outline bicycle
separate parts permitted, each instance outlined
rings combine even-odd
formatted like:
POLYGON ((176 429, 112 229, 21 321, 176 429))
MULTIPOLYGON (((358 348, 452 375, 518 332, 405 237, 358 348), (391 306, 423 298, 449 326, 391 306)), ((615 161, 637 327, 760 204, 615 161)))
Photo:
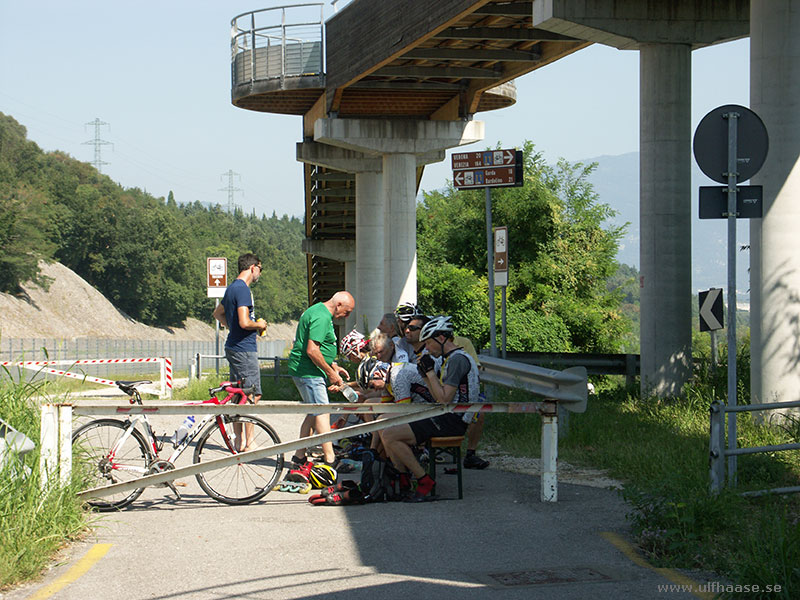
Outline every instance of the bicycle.
MULTIPOLYGON (((75 464, 88 466, 89 472, 84 474, 90 486, 94 487, 136 479, 145 475, 173 470, 175 461, 197 437, 193 462, 198 463, 239 453, 235 431, 245 432, 245 425, 252 424, 253 438, 247 440, 248 445, 262 448, 281 443, 278 435, 270 425, 256 417, 243 415, 208 415, 193 426, 182 440, 175 439, 173 451, 167 459, 159 458, 165 442, 156 436, 145 413, 122 420, 107 418, 94 420, 85 424, 75 431, 72 437, 73 451, 77 459, 75 464), (140 422, 143 433, 137 426, 140 422)), ((283 470, 285 458, 280 454, 255 461, 238 464, 194 475, 200 486, 207 495, 219 502, 231 505, 243 505, 257 501, 271 491, 283 470)), ((245 404, 254 388, 241 389, 239 382, 224 382, 218 387, 209 389, 210 399, 199 403, 223 405, 235 399, 237 404, 245 404), (228 395, 220 400, 215 394, 226 391, 228 395)), ((145 488, 138 488, 109 497, 90 500, 88 504, 103 512, 124 509, 140 496, 145 488)), ((153 383, 150 381, 116 381, 117 386, 128 395, 130 404, 144 404, 136 386, 153 383)), ((172 481, 159 485, 171 488, 179 501, 181 496, 172 481)))

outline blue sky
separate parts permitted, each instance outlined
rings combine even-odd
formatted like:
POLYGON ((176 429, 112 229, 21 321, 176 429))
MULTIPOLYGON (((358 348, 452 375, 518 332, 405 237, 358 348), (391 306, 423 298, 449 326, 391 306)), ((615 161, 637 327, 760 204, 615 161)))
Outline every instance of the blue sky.
MULTIPOLYGON (((233 184, 245 192, 234 197, 248 212, 302 215, 302 166, 294 160, 294 144, 301 139, 301 117, 254 113, 236 108, 230 103, 230 20, 237 14, 288 2, 187 0, 123 2, 30 0, 0 3, 0 112, 10 114, 27 127, 29 137, 46 150, 61 149, 79 160, 92 161, 94 130, 86 124, 98 118, 110 125, 101 129, 101 138, 114 144, 102 147, 103 171, 124 187, 138 186, 159 197, 173 190, 177 200, 227 203, 227 170, 240 174, 233 184)), ((638 53, 595 45, 517 80, 518 102, 511 108, 477 115, 486 122, 486 147, 501 141, 504 147, 515 147, 530 138, 552 163, 560 156, 573 160, 638 151, 638 53)), ((749 42, 743 40, 696 51, 693 60, 693 128, 709 110, 723 104, 749 104, 749 42)), ((421 187, 428 190, 440 187, 451 177, 449 157, 444 163, 427 167, 421 187)), ((326 14, 332 12, 326 0, 326 14)))

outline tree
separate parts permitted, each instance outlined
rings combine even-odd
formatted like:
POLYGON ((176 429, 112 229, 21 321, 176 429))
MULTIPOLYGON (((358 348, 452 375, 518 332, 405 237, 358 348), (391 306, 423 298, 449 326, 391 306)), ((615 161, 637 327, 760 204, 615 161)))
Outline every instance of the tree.
MULTIPOLYGON (((548 165, 529 141, 524 146, 524 186, 492 190, 492 219, 495 224, 508 226, 509 254, 508 319, 508 348, 519 350, 556 350, 613 351, 618 349, 627 324, 619 312, 620 294, 606 288, 606 282, 617 270, 615 256, 623 228, 603 226, 614 213, 609 207, 599 202, 587 178, 595 165, 570 164, 561 159, 554 168, 548 165)), ((445 190, 426 193, 418 208, 418 258, 421 301, 425 310, 452 314, 457 330, 469 333, 480 346, 488 341, 488 299, 481 304, 475 294, 463 292, 487 289, 484 190, 456 191, 450 184, 445 190), (454 293, 436 294, 439 284, 448 286, 454 293), (464 280, 456 287, 455 280, 464 280)))

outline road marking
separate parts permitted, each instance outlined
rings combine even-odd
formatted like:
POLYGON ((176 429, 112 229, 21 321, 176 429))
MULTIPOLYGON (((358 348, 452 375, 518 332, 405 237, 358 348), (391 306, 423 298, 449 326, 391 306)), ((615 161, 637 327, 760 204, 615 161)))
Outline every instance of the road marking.
POLYGON ((42 588, 28 598, 27 600, 45 600, 66 586, 74 582, 83 575, 108 552, 112 545, 110 544, 95 544, 87 553, 85 556, 54 582, 42 588))
POLYGON ((700 590, 700 584, 688 577, 672 569, 655 567, 649 563, 638 553, 634 547, 617 534, 613 532, 600 532, 601 536, 613 545, 635 564, 648 569, 656 573, 665 578, 674 584, 684 586, 690 586, 691 594, 698 598, 705 600, 712 600, 717 596, 709 592, 693 591, 700 590))

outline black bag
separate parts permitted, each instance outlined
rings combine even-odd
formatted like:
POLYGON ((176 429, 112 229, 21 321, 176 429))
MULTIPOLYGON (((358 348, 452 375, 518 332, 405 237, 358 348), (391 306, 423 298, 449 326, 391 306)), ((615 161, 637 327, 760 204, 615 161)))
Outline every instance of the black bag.
POLYGON ((386 461, 380 458, 374 450, 365 450, 361 456, 362 467, 359 488, 363 496, 362 503, 391 501, 397 499, 395 488, 397 473, 386 461))

